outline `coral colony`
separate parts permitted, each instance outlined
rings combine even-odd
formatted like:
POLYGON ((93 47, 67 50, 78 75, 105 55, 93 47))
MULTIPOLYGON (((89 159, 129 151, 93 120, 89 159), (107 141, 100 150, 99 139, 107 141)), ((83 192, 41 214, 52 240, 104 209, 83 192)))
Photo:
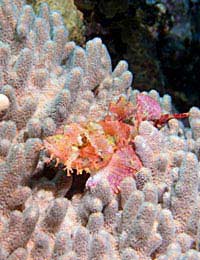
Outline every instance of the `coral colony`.
POLYGON ((120 61, 114 70, 112 70, 110 57, 105 46, 99 37, 87 42, 84 49, 68 39, 68 32, 63 23, 62 17, 58 12, 50 10, 47 4, 41 4, 38 16, 34 13, 33 9, 22 0, 0 0, 0 260, 111 260, 151 260, 192 260, 200 259, 200 205, 199 182, 200 134, 200 110, 193 106, 188 113, 175 114, 170 95, 161 96, 154 90, 142 93, 132 88, 132 76, 125 61, 120 61), (84 180, 84 191, 79 190, 80 180, 84 180), (79 176, 79 182, 75 182, 75 176, 79 176), (85 179, 85 174, 90 174, 89 179, 85 179), (179 120, 186 117, 186 122, 179 120))

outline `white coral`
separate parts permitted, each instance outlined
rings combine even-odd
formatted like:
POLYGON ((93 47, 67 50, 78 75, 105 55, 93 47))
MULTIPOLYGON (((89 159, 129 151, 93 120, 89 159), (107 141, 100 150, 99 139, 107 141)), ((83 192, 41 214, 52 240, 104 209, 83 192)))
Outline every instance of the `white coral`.
POLYGON ((8 109, 10 104, 10 102, 7 96, 3 94, 0 94, 0 112, 2 112, 8 109))

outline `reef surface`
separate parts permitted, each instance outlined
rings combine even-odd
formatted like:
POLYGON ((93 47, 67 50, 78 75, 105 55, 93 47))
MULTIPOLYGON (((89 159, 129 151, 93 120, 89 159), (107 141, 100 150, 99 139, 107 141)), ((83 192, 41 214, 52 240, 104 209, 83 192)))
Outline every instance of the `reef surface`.
MULTIPOLYGON (((120 193, 114 194, 107 179, 101 176, 96 185, 84 188, 89 174, 67 176, 66 172, 61 168, 45 164, 45 152, 41 149, 44 139, 56 133, 63 125, 97 120, 101 120, 108 112, 110 102, 118 100, 121 95, 135 104, 139 91, 132 87, 132 74, 128 69, 127 61, 120 61, 116 67, 112 70, 111 60, 106 47, 99 38, 88 41, 85 48, 81 48, 72 41, 68 41, 68 31, 59 12, 50 10, 47 4, 41 4, 39 14, 35 14, 32 7, 21 0, 1 0, 0 5, 0 260, 30 260, 76 260, 125 260, 129 259, 148 260, 152 259, 163 260, 170 259, 185 260, 200 259, 200 221, 199 165, 200 151, 200 110, 196 107, 190 108, 188 122, 172 119, 162 127, 157 127, 147 120, 141 122, 134 140, 134 149, 142 163, 142 167, 135 177, 127 177, 120 184, 120 193)), ((163 114, 174 112, 171 97, 166 94, 162 97, 154 90, 142 93, 152 98, 160 105, 163 114)))

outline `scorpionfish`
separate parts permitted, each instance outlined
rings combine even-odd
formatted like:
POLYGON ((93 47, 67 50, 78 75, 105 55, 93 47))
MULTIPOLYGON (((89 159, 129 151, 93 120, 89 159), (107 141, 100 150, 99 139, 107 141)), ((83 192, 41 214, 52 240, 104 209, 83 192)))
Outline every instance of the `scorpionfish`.
POLYGON ((157 101, 145 94, 138 94, 136 100, 136 105, 129 101, 128 102, 124 96, 120 97, 117 102, 110 103, 108 115, 102 120, 96 122, 72 123, 64 126, 63 132, 47 137, 44 141, 44 147, 51 158, 48 160, 56 159, 56 167, 59 163, 63 164, 68 175, 72 174, 75 169, 77 174, 80 174, 84 171, 91 175, 86 184, 87 187, 94 187, 102 177, 107 179, 114 193, 120 192, 120 184, 123 179, 128 176, 135 177, 142 167, 142 163, 135 151, 134 146, 134 138, 137 134, 140 123, 145 120, 152 121, 156 127, 163 124, 171 118, 183 118, 188 116, 188 113, 178 114, 166 114, 162 115, 161 107, 157 101))

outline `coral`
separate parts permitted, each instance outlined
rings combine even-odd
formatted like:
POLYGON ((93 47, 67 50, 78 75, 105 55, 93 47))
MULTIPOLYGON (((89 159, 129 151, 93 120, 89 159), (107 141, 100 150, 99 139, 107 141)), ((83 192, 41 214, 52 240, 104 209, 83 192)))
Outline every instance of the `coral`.
MULTIPOLYGON (((121 93, 126 93, 131 84, 132 76, 128 71, 126 62, 121 61, 112 74, 111 62, 106 48, 98 38, 90 41, 86 44, 86 50, 76 46, 74 42, 67 42, 67 31, 59 14, 54 11, 50 11, 47 5, 43 3, 38 17, 34 16, 34 12, 30 6, 25 5, 18 10, 19 14, 18 22, 10 25, 10 30, 6 30, 2 35, 4 42, 1 46, 2 60, 2 64, 1 93, 5 95, 9 98, 10 104, 9 109, 2 119, 7 120, 13 120, 19 129, 23 128, 31 117, 39 119, 40 123, 46 121, 50 123, 49 118, 52 118, 57 125, 64 120, 72 121, 76 118, 77 121, 82 120, 90 116, 96 117, 101 115, 107 108, 112 96, 117 96, 121 93)), ((47 134, 45 124, 38 126, 42 135, 47 134)), ((4 11, 2 20, 5 24, 8 19, 4 11)), ((11 10, 16 7, 12 2, 8 4, 11 10)), ((16 20, 16 13, 9 14, 16 20)))
POLYGON ((8 97, 2 94, 0 94, 0 112, 4 112, 3 111, 8 109, 9 107, 9 101, 8 97))
MULTIPOLYGON (((199 246, 200 233, 199 174, 200 142, 199 126, 200 110, 196 107, 190 108, 188 123, 166 115, 174 113, 171 98, 168 94, 161 97, 155 90, 142 93, 132 89, 132 75, 128 70, 128 64, 121 60, 113 71, 110 58, 105 46, 99 38, 91 39, 83 49, 67 39, 68 32, 59 13, 50 10, 47 4, 41 4, 39 15, 35 14, 31 6, 26 4, 24 0, 1 0, 0 5, 0 90, 1 98, 6 102, 0 115, 0 259, 46 260, 71 259, 95 260, 105 259, 122 260, 129 259, 147 260, 154 259, 200 259, 199 246), (76 176, 75 171, 68 177, 62 166, 55 167, 56 162, 44 163, 49 159, 44 149, 45 141, 52 136, 62 136, 65 125, 74 126, 72 133, 68 135, 67 145, 72 149, 69 144, 79 141, 72 138, 76 134, 75 130, 82 131, 90 137, 90 144, 98 150, 100 145, 107 151, 107 147, 117 148, 107 166, 98 168, 102 173, 97 179, 90 178, 85 172, 76 176), (134 178, 129 175, 124 176, 123 168, 116 167, 117 154, 126 162, 133 153, 142 164, 134 178), (115 140, 103 138, 108 142, 98 143, 98 138, 89 131, 88 122, 101 122, 101 137, 108 133, 115 137, 115 140), (123 176, 119 183, 120 193, 114 194, 108 178, 118 171, 118 176, 123 176), (137 110, 139 96, 148 103, 137 110), (129 144, 130 129, 134 127, 133 143, 129 144), (153 108, 150 104, 156 104, 156 111, 153 108), (133 107, 136 112, 133 117, 132 111, 133 107), (112 111, 113 115, 105 116, 112 111), (166 120, 165 125, 161 119, 166 120), (126 104, 126 109, 121 105, 126 104)), ((92 124, 92 129, 100 125, 92 124)), ((63 149, 67 147, 63 141, 63 149)))
POLYGON ((63 18, 64 22, 64 23, 67 27, 69 31, 69 38, 70 40, 74 40, 77 44, 83 44, 84 42, 84 32, 85 30, 83 22, 83 14, 79 11, 75 5, 73 0, 68 1, 62 0, 57 1, 53 0, 45 0, 47 1, 41 0, 34 1, 32 1, 33 6, 37 13, 39 11, 40 5, 40 4, 45 3, 47 3, 52 10, 55 10, 60 12, 63 18))
POLYGON ((199 45, 200 35, 199 19, 200 15, 200 2, 197 0, 192 1, 184 0, 149 0, 144 1, 138 0, 131 1, 127 0, 120 1, 119 5, 117 0, 111 0, 107 1, 103 0, 96 1, 86 0, 75 0, 75 4, 84 13, 84 21, 86 25, 86 39, 90 39, 98 35, 106 44, 111 53, 113 64, 121 59, 127 59, 129 64, 130 69, 134 74, 134 84, 137 89, 146 90, 155 89, 162 93, 169 92, 173 97, 173 101, 181 112, 188 110, 192 106, 199 106, 199 94, 198 89, 200 60, 199 55, 200 49, 199 45))

